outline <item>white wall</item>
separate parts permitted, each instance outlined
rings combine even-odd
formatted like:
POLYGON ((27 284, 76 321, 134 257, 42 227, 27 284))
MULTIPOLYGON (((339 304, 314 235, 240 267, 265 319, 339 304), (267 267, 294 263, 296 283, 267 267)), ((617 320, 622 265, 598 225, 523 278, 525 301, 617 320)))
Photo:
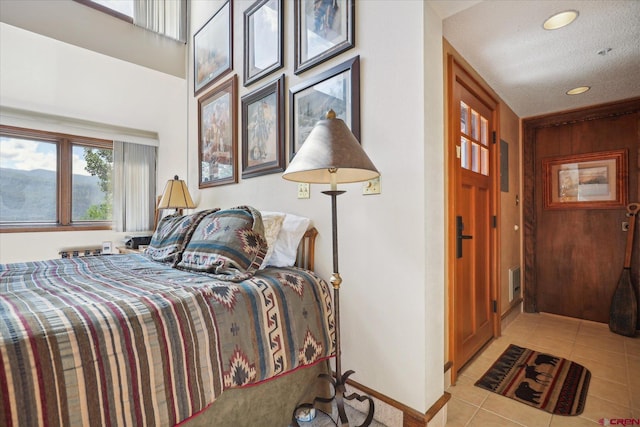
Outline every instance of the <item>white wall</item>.
MULTIPOLYGON (((5 24, 0 22, 0 106, 8 107, 96 122, 105 124, 154 132, 159 135, 158 184, 160 192, 166 181, 176 173, 186 170, 186 156, 165 156, 164 148, 183 153, 186 149, 186 80, 99 54, 5 24)), ((102 241, 109 240, 119 244, 125 236, 109 231, 89 231, 84 232, 0 233, 0 262, 9 262, 55 258, 60 248, 90 245, 100 246, 102 241)))
POLYGON ((426 400, 432 403, 441 397, 444 386, 443 375, 445 347, 445 307, 446 303, 445 290, 445 214, 446 210, 445 181, 444 92, 442 29, 441 19, 429 5, 425 3, 424 18, 424 100, 425 106, 424 123, 425 135, 423 161, 425 174, 424 179, 424 214, 425 274, 424 283, 425 288, 424 303, 425 316, 426 376, 426 400))
MULTIPOLYGON (((298 76, 293 74, 293 2, 285 1, 285 69, 248 87, 243 87, 243 12, 254 0, 235 0, 234 5, 234 69, 239 78, 239 97, 249 93, 285 73, 287 96, 289 88, 359 54, 361 65, 361 144, 382 174, 380 195, 362 196, 360 184, 345 185, 346 193, 338 198, 340 271, 343 281, 341 292, 343 355, 343 368, 356 370, 353 379, 420 411, 426 411, 443 393, 444 249, 442 74, 442 38, 440 18, 421 1, 360 1, 356 3, 356 47, 298 76)), ((276 174, 242 180, 237 184, 198 190, 197 149, 198 145, 197 98, 192 96, 189 105, 189 186, 199 209, 249 204, 264 210, 280 210, 310 217, 320 233, 316 255, 318 272, 328 280, 331 273, 331 231, 329 198, 321 193, 323 185, 312 185, 310 200, 296 199, 297 184, 286 181, 276 174)), ((191 34, 198 30, 220 7, 221 2, 193 1, 192 5, 191 34)), ((192 49, 190 49, 189 92, 193 93, 192 49)), ((287 154, 289 139, 289 107, 287 98, 287 154)))

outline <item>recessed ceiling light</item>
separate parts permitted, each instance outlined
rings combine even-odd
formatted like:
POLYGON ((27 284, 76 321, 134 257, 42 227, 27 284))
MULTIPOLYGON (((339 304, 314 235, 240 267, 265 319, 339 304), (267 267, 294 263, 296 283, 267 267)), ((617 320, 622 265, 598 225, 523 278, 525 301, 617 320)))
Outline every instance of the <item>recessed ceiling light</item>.
POLYGON ((578 11, 572 10, 568 10, 556 14, 547 19, 543 24, 543 28, 547 30, 553 30, 561 28, 573 22, 579 15, 578 11))
POLYGON ((581 86, 569 90, 565 93, 568 95, 576 95, 581 94, 591 89, 590 88, 589 86, 581 86))

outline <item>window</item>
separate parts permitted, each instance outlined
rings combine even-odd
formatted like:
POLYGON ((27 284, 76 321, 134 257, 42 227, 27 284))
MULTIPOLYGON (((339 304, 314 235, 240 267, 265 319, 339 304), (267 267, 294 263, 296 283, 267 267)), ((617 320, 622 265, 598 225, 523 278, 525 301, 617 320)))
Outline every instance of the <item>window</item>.
POLYGON ((93 8, 100 11, 116 17, 130 23, 133 23, 134 11, 133 13, 134 5, 133 0, 74 0, 77 2, 93 8))
POLYGON ((87 229, 111 229, 113 199, 113 143, 109 141, 4 126, 0 126, 0 230, 5 231, 48 231, 80 228, 87 229))
POLYGON ((489 175, 489 124, 488 120, 461 100, 460 105, 461 142, 460 140, 461 154, 461 167, 468 170, 487 176, 489 175))
POLYGON ((133 19, 134 13, 134 0, 89 0, 89 2, 92 2, 107 8, 133 19))
POLYGON ((77 2, 131 23, 135 25, 179 41, 185 43, 187 39, 187 0, 175 0, 159 2, 154 0, 74 0, 77 2))

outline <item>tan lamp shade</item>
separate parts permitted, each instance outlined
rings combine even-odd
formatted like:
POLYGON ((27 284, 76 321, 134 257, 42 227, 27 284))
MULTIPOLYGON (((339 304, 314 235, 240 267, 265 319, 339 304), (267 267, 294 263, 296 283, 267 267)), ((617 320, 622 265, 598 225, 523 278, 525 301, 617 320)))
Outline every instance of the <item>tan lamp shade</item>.
POLYGON ((336 118, 334 110, 330 110, 325 120, 318 121, 283 175, 284 179, 297 182, 318 183, 350 183, 366 181, 380 176, 380 174, 365 152, 360 144, 343 120, 336 118))
POLYGON ((191 209, 196 207, 191 197, 187 187, 184 181, 179 179, 177 175, 173 179, 168 181, 166 185, 159 203, 157 209, 173 209, 171 208, 180 209, 191 209))

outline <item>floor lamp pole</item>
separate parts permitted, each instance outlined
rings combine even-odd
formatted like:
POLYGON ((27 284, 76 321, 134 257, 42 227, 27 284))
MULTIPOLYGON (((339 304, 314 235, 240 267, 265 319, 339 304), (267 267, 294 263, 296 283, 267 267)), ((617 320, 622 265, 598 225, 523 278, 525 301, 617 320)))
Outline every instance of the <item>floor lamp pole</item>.
POLYGON ((313 404, 308 404, 304 403, 298 406, 294 412, 293 425, 299 427, 295 415, 300 408, 309 408, 314 407, 316 403, 329 403, 335 400, 338 412, 339 426, 349 426, 349 422, 346 413, 344 405, 345 400, 351 400, 355 399, 361 402, 368 401, 369 405, 368 413, 363 423, 357 427, 365 427, 369 426, 373 419, 374 411, 374 401, 368 396, 363 396, 356 393, 346 394, 346 384, 348 377, 356 371, 350 370, 342 374, 341 353, 340 316, 340 310, 339 291, 342 280, 339 273, 338 254, 337 213, 337 196, 344 193, 345 191, 330 190, 322 193, 331 196, 332 220, 333 269, 333 273, 330 282, 333 287, 334 293, 334 310, 336 358, 336 370, 335 377, 325 374, 321 374, 318 378, 326 380, 332 384, 334 391, 333 396, 329 398, 319 397, 314 398, 313 404))
POLYGON ((346 380, 354 371, 348 371, 343 377, 341 362, 341 339, 340 316, 340 307, 339 292, 342 281, 339 273, 338 248, 337 213, 337 196, 344 193, 345 191, 330 190, 322 193, 331 196, 332 226, 332 242, 333 264, 333 271, 330 282, 333 287, 334 297, 334 315, 336 339, 336 370, 334 387, 335 389, 335 398, 341 425, 349 425, 344 406, 344 399, 346 380))

